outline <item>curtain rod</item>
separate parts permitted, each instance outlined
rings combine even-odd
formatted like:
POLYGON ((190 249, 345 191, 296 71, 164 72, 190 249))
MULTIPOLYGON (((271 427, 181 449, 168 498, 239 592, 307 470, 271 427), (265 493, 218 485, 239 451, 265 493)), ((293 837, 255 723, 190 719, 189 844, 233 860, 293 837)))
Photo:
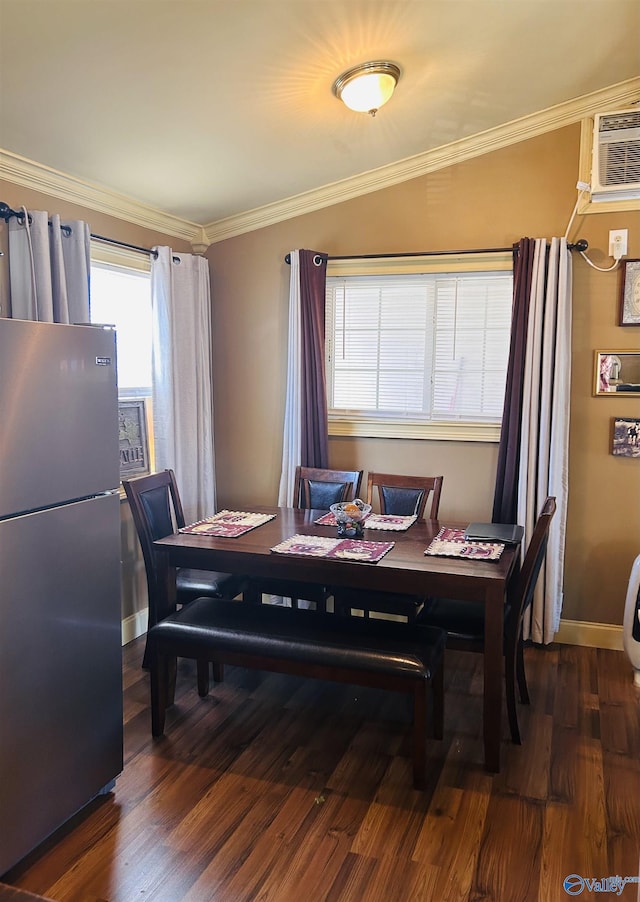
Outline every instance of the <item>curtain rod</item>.
MULTIPOLYGON (((157 251, 152 249, 146 248, 103 236, 91 233, 90 236, 91 239, 137 252, 146 254, 157 259, 158 255, 157 251)), ((180 262, 178 258, 173 257, 173 262, 180 262)))
MULTIPOLYGON (((158 255, 158 251, 99 235, 91 233, 89 237, 93 240, 99 241, 148 255, 157 259, 158 255)), ((11 218, 24 219, 24 213, 10 208, 8 204, 0 201, 0 220, 7 222, 11 218)), ((72 230, 70 226, 62 225, 61 228, 67 235, 71 234, 72 230)), ((173 256, 171 260, 175 263, 181 262, 179 257, 173 256)))
MULTIPOLYGON (((507 247, 502 247, 433 251, 371 254, 341 255, 337 256, 329 255, 318 255, 331 261, 344 260, 377 259, 436 256, 499 253, 509 252, 517 253, 518 244, 507 247)), ((584 239, 579 239, 576 243, 567 245, 569 250, 585 251, 588 247, 588 242, 584 239)), ((290 264, 291 260, 289 252, 284 259, 285 263, 290 264)))
MULTIPOLYGON (((12 209, 4 202, 0 202, 0 219, 8 222, 10 218, 24 219, 24 214, 22 210, 18 211, 12 209)), ((66 225, 61 225, 61 229, 66 235, 70 235, 72 231, 71 227, 66 225)), ((31 217, 29 217, 29 221, 31 222, 31 217)), ((52 225, 49 220, 49 225, 52 225)))
MULTIPOLYGON (((158 251, 153 249, 146 248, 103 236, 91 233, 89 238, 98 241, 148 255, 156 260, 158 257, 158 251)), ((180 257, 173 255, 172 258, 172 262, 177 264, 181 263, 180 257)))

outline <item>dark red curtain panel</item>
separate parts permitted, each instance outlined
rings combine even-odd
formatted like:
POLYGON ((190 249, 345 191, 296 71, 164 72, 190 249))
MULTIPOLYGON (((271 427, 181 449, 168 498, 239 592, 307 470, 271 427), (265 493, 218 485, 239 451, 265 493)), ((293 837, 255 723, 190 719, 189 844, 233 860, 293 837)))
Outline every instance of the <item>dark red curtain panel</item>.
POLYGON ((302 373, 301 378, 301 466, 328 468, 328 430, 325 361, 325 301, 327 256, 308 250, 299 250, 300 272, 301 336, 302 373))
POLYGON ((535 239, 523 238, 518 242, 514 273, 514 296, 510 348, 501 434, 498 459, 492 522, 516 523, 522 413, 522 405, 527 329, 532 281, 532 271, 535 247, 535 239))

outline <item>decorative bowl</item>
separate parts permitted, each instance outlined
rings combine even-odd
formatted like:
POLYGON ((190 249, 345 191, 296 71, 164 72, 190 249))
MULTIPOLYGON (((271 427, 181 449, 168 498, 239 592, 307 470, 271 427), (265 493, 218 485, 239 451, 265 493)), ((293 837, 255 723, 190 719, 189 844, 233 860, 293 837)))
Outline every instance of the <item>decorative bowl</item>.
POLYGON ((330 506, 330 510, 334 515, 337 523, 338 533, 339 537, 354 538, 361 538, 364 533, 364 525, 362 521, 371 513, 372 507, 359 499, 355 499, 354 501, 337 503, 330 506))

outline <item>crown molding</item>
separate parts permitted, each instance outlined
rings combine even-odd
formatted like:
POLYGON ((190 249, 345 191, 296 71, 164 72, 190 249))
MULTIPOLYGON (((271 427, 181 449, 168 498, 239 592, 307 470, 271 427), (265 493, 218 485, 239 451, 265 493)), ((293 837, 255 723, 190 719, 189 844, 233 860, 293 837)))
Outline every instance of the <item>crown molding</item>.
POLYGON ((22 157, 0 148, 0 176, 16 184, 62 199, 134 224, 197 244, 208 243, 205 232, 202 226, 167 213, 129 197, 99 185, 85 181, 22 157))
POLYGON ((208 224, 204 228, 209 241, 213 243, 349 200, 503 148, 580 121, 585 117, 600 111, 637 100, 640 94, 640 76, 623 82, 471 136, 356 176, 335 182, 301 194, 208 224))
POLYGON ((0 176, 12 182, 158 232, 188 241, 197 253, 203 253, 210 244, 262 228, 392 186, 447 167, 500 149, 577 122, 607 108, 612 109, 637 100, 640 94, 640 77, 636 77, 500 126, 370 171, 248 211, 203 225, 179 218, 139 201, 99 185, 68 175, 0 148, 0 176))

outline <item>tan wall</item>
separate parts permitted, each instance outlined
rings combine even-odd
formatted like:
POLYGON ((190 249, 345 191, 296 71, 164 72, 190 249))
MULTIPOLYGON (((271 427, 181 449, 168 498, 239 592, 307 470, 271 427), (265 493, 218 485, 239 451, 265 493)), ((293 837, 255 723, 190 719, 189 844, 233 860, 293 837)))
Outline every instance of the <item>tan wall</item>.
MULTIPOLYGON (((640 398, 614 394, 604 397, 592 397, 594 354, 595 349, 640 350, 640 328, 617 326, 620 272, 596 273, 580 259, 574 265, 573 349, 570 449, 570 498, 567 534, 564 617, 571 619, 621 624, 627 582, 633 560, 640 552, 640 460, 611 455, 612 422, 615 417, 640 417, 640 398)), ((629 258, 640 258, 640 213, 586 216, 579 230, 594 248, 608 248, 608 229, 629 228, 629 258)), ((602 266, 610 266, 610 261, 596 258, 595 252, 592 257, 602 266)))
MULTIPOLYGON (((217 475, 219 505, 275 503, 279 481, 284 403, 289 267, 282 261, 289 249, 305 247, 335 254, 380 253, 506 246, 522 237, 563 236, 575 203, 580 129, 576 125, 432 174, 212 246, 208 252, 212 276, 214 339, 214 383, 217 475)), ((640 329, 617 327, 619 273, 594 272, 580 256, 574 253, 573 371, 567 550, 564 618, 620 624, 631 562, 640 551, 640 461, 610 456, 611 418, 616 415, 640 417, 639 400, 592 398, 592 361, 595 348, 631 349, 640 347, 640 329)), ((333 466, 415 473, 442 473, 445 477, 441 508, 444 518, 490 519, 497 455, 495 444, 338 438, 330 441, 330 461, 333 466)), ((579 216, 569 237, 587 237, 590 257, 601 266, 608 266, 608 229, 629 228, 629 257, 640 258, 640 213, 579 216)))

